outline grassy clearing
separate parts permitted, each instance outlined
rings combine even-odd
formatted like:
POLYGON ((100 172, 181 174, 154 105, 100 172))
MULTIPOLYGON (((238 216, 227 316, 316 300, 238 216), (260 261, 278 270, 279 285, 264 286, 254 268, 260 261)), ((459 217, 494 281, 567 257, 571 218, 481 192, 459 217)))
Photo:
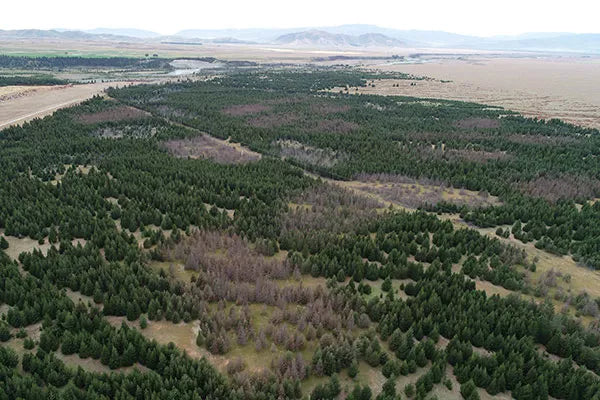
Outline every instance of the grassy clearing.
MULTIPOLYGON (((89 174, 89 173, 93 167, 93 166, 84 165, 80 165, 74 166, 71 164, 64 164, 64 166, 65 170, 71 168, 75 168, 76 172, 85 175, 89 174)), ((55 178, 49 182, 54 185, 58 185, 56 184, 61 181, 65 174, 60 174, 56 173, 55 178)))
POLYGON ((282 287, 291 286, 301 286, 311 288, 315 288, 319 286, 326 288, 327 280, 322 277, 314 277, 307 275, 302 275, 299 280, 292 277, 284 280, 276 280, 277 284, 282 287))
POLYGON ((559 271, 564 274, 569 274, 571 277, 569 284, 561 280, 561 285, 565 290, 569 289, 576 293, 580 293, 584 291, 595 297, 600 297, 600 272, 577 264, 570 256, 563 256, 552 254, 540 249, 536 248, 533 243, 524 243, 516 239, 512 234, 507 239, 498 237, 495 233, 496 228, 474 228, 483 234, 497 238, 503 242, 508 243, 525 250, 530 261, 536 260, 537 267, 535 272, 529 272, 529 280, 532 282, 537 282, 541 275, 552 270, 559 271))
MULTIPOLYGON (((51 245, 46 239, 42 245, 36 240, 34 240, 28 237, 19 238, 11 236, 4 236, 9 244, 9 249, 4 250, 7 255, 13 259, 17 261, 19 255, 24 252, 31 252, 35 249, 41 250, 43 254, 46 254, 51 245)), ((0 229, 0 234, 4 235, 4 231, 0 229)))
POLYGON ((378 174, 380 175, 366 175, 358 178, 359 180, 344 182, 342 184, 347 187, 365 193, 374 195, 381 201, 385 201, 389 202, 413 209, 418 207, 425 203, 432 204, 436 204, 442 201, 460 205, 465 204, 473 206, 483 206, 496 205, 500 204, 499 198, 483 193, 450 187, 443 184, 424 182, 405 177, 392 175, 378 174))
MULTIPOLYGON (((437 398, 447 400, 462 400, 463 398, 460 392, 460 385, 453 373, 453 367, 449 365, 446 371, 446 376, 452 383, 452 389, 450 390, 443 384, 436 385, 431 393, 432 396, 437 396, 437 398)), ((490 395, 485 389, 477 388, 478 393, 481 400, 508 400, 512 398, 508 393, 500 393, 494 396, 490 395)))
POLYGON ((492 296, 496 294, 501 297, 505 297, 511 294, 514 294, 514 292, 505 288, 501 286, 495 285, 490 282, 477 279, 475 282, 477 290, 485 291, 488 296, 492 296))
POLYGON ((197 277, 197 272, 185 269, 183 262, 159 261, 151 261, 149 264, 150 267, 157 272, 159 272, 162 270, 169 276, 173 278, 186 283, 191 281, 192 277, 197 277))
POLYGON ((99 361, 91 358, 82 359, 77 354, 65 355, 59 351, 55 353, 57 358, 63 361, 66 365, 75 369, 81 367, 85 370, 90 372, 103 373, 119 372, 120 373, 129 373, 135 370, 142 372, 149 372, 148 368, 138 363, 128 367, 121 367, 113 370, 99 361))
MULTIPOLYGON (((376 281, 370 281, 366 280, 362 282, 368 284, 371 288, 371 293, 366 296, 367 300, 374 298, 380 298, 384 297, 388 294, 380 288, 385 280, 379 279, 376 281)), ((394 297, 397 298, 407 299, 409 297, 400 286, 403 284, 405 285, 413 281, 409 279, 398 280, 393 278, 392 283, 392 292, 394 293, 394 297)))

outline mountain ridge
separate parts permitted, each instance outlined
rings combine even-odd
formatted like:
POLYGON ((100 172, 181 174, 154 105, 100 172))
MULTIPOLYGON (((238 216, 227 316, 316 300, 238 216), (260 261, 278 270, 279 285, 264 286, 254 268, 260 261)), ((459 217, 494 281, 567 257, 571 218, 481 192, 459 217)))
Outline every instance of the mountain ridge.
POLYGON ((378 33, 365 33, 360 35, 338 34, 328 32, 320 30, 310 30, 282 35, 275 39, 275 43, 284 45, 301 46, 334 47, 342 47, 346 46, 357 47, 398 47, 405 46, 405 43, 397 39, 378 33))
POLYGON ((261 29, 257 28, 245 29, 182 30, 174 35, 160 35, 156 32, 126 28, 119 29, 105 28, 98 28, 85 31, 56 29, 50 30, 31 29, 13 30, 0 30, 0 39, 73 40, 88 41, 141 42, 179 41, 206 42, 229 44, 274 44, 299 46, 338 47, 398 47, 460 49, 503 51, 560 52, 587 54, 600 54, 600 33, 589 33, 533 32, 516 35, 507 35, 488 37, 471 36, 442 31, 424 30, 403 30, 367 25, 356 24, 317 28, 261 29))

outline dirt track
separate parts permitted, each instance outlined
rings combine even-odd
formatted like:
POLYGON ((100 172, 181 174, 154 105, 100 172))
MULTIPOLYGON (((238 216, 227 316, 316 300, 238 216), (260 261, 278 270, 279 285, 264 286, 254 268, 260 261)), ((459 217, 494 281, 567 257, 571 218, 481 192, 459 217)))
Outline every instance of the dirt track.
POLYGON ((105 89, 111 86, 122 86, 130 82, 112 82, 110 83, 101 83, 78 85, 23 87, 3 88, 3 90, 0 94, 0 129, 13 125, 18 124, 48 115, 61 108, 73 105, 83 101, 97 94, 101 94, 105 89))

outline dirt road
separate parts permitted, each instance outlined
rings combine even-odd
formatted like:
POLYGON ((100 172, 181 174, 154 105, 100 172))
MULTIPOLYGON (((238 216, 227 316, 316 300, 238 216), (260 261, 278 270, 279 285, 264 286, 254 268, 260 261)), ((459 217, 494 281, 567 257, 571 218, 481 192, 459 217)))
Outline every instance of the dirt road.
POLYGON ((0 129, 16 124, 21 124, 32 119, 46 116, 61 108, 76 104, 90 98, 95 95, 100 94, 107 88, 111 86, 123 86, 131 82, 111 82, 109 83, 100 83, 76 85, 24 87, 1 88, 0 95, 0 129))

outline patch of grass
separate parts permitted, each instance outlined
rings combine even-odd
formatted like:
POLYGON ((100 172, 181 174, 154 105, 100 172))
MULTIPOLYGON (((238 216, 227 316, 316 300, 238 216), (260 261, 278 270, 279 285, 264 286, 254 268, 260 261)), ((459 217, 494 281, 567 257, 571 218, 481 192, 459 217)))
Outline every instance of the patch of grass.
POLYGON ((164 270, 165 273, 175 279, 179 280, 183 282, 190 282, 192 278, 198 275, 197 272, 185 269, 183 262, 161 261, 152 261, 148 263, 150 267, 157 272, 160 272, 160 270, 164 270))
MULTIPOLYGON (((43 244, 39 244, 39 242, 28 237, 19 238, 12 236, 4 236, 9 244, 9 249, 4 250, 7 255, 13 259, 17 261, 19 255, 24 252, 31 252, 35 249, 38 249, 42 251, 42 253, 46 254, 51 245, 46 239, 43 244)), ((4 231, 0 231, 0 234, 4 235, 4 231)))

